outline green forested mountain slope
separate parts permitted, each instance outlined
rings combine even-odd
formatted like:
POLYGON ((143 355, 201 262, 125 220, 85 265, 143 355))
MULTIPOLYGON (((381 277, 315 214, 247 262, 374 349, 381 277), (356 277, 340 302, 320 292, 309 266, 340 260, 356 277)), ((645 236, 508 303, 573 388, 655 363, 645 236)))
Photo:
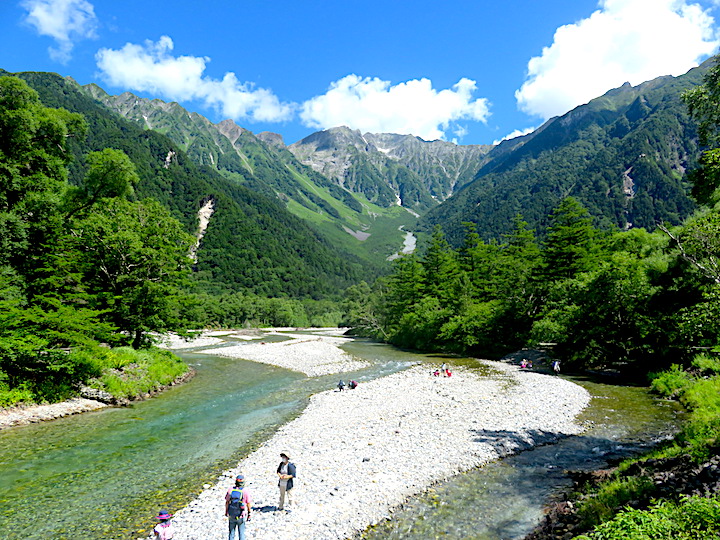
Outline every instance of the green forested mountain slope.
POLYGON ((486 238, 496 238, 509 231, 513 217, 520 212, 533 228, 542 230, 552 209, 565 197, 574 196, 590 211, 598 225, 607 228, 643 227, 653 230, 658 222, 678 223, 694 209, 684 177, 685 170, 696 163, 698 152, 696 128, 680 98, 682 92, 700 83, 708 65, 704 64, 679 77, 663 77, 632 87, 627 84, 548 122, 530 135, 502 143, 490 152, 487 162, 478 173, 473 182, 426 216, 422 224, 428 228, 439 223, 455 242, 460 238, 463 221, 476 222, 478 231, 486 238))
MULTIPOLYGON (((416 220, 413 216, 392 206, 396 203, 394 195, 388 198, 388 204, 369 193, 355 193, 299 162, 287 148, 279 135, 266 132, 257 136, 229 120, 214 124, 201 115, 188 111, 178 104, 141 98, 127 92, 116 96, 109 95, 97 85, 91 84, 83 87, 83 91, 109 108, 141 126, 165 134, 185 151, 193 161, 214 169, 227 178, 282 202, 290 212, 303 219, 342 248, 350 250, 375 265, 397 250, 403 244, 399 226, 412 226, 416 220)), ((385 183, 384 179, 378 178, 378 182, 385 183)))
POLYGON ((197 271, 202 279, 233 289, 251 291, 259 294, 317 298, 333 294, 364 277, 354 257, 343 252, 280 205, 277 201, 236 182, 230 182, 211 167, 195 165, 179 145, 158 132, 147 130, 122 118, 82 92, 78 85, 55 74, 30 72, 17 74, 39 93, 45 106, 64 108, 84 115, 89 125, 87 139, 81 142, 71 141, 70 147, 76 157, 70 167, 70 181, 75 181, 83 175, 86 167, 82 156, 88 152, 108 147, 123 150, 135 164, 141 180, 136 189, 138 197, 154 197, 171 210, 190 232, 195 232, 198 224, 197 213, 202 204, 211 199, 215 201, 215 209, 198 253, 197 271))

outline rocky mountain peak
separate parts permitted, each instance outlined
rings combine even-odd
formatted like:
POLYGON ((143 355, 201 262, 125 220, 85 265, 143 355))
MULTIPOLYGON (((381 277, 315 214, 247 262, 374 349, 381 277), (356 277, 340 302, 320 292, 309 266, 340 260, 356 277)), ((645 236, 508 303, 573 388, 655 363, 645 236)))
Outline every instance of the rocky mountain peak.
POLYGON ((216 124, 218 131, 227 138, 234 144, 237 140, 246 130, 238 125, 231 119, 226 119, 216 124))
POLYGON ((286 148, 282 135, 272 132, 265 131, 260 133, 255 136, 263 142, 272 146, 282 149, 286 148))

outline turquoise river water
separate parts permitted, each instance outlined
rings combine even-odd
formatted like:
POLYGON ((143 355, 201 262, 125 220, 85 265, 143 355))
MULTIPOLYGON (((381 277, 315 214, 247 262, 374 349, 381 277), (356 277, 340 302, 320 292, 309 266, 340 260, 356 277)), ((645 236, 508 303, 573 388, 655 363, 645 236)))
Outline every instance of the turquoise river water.
MULTIPOLYGON (((0 430, 0 539, 132 539, 147 535, 157 509, 177 510, 199 493, 204 483, 214 483, 219 473, 236 463, 283 424, 300 414, 311 394, 334 387, 338 376, 311 378, 287 370, 246 361, 187 352, 180 355, 198 370, 195 378, 152 399, 124 408, 110 408, 43 423, 0 430)), ((553 491, 568 481, 560 472, 571 464, 589 467, 617 452, 627 451, 639 441, 649 441, 673 423, 674 408, 650 398, 643 389, 582 382, 597 397, 584 416, 596 424, 588 434, 527 452, 454 479, 409 502, 393 520, 367 533, 368 538, 425 538, 430 537, 500 539, 519 537, 537 522, 553 491), (525 488, 525 483, 538 487, 535 492, 525 488)), ((439 358, 400 351, 391 347, 358 339, 343 348, 350 353, 370 361, 371 367, 343 377, 367 380, 398 371, 418 362, 437 362, 439 358)))

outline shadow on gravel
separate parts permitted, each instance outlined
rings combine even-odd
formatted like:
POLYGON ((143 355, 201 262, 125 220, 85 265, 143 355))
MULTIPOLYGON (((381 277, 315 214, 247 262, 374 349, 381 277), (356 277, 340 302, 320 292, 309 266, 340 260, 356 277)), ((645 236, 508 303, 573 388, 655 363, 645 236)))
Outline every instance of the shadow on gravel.
POLYGON ((254 506, 253 511, 264 513, 274 512, 275 511, 277 507, 273 505, 266 505, 264 506, 259 507, 255 507, 254 506))
POLYGON ((531 430, 520 432, 505 430, 496 430, 474 429, 469 431, 477 436, 474 441, 513 449, 524 450, 532 448, 536 446, 555 442, 563 436, 551 431, 535 430, 531 430))

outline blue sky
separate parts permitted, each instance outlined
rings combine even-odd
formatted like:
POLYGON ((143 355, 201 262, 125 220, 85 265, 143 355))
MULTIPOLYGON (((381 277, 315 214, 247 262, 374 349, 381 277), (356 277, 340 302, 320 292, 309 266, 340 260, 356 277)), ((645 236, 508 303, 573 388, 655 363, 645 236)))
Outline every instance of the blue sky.
POLYGON ((112 94, 129 91, 142 96, 178 102, 216 122, 228 118, 256 133, 267 130, 282 134, 288 145, 317 130, 340 125, 371 132, 411 133, 428 140, 439 138, 465 144, 487 144, 530 129, 629 80, 633 85, 661 75, 680 75, 719 50, 720 0, 456 0, 273 1, 247 0, 204 2, 152 0, 0 0, 0 68, 10 71, 53 71, 84 84, 95 82, 112 94))

